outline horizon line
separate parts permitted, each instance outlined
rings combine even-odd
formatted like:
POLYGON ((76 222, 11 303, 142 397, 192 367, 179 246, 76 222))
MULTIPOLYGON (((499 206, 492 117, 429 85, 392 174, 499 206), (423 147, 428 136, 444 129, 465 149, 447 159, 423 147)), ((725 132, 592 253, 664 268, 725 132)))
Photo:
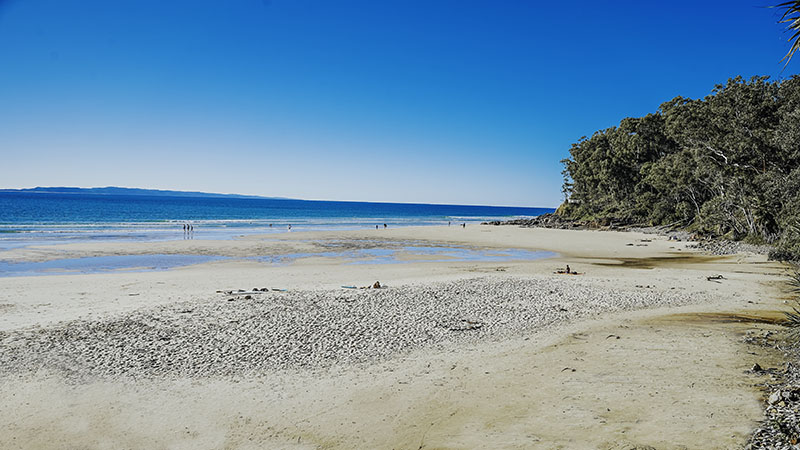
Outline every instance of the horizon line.
MULTIPOLYGON (((18 188, 0 188, 0 192, 16 192, 72 194, 77 192, 61 192, 35 191, 38 189, 46 190, 57 189, 74 189, 87 191, 101 189, 115 189, 137 191, 145 191, 158 192, 166 194, 171 193, 198 194, 216 196, 234 197, 256 199, 287 200, 317 202, 367 203, 384 204, 398 204, 421 205, 444 206, 464 206, 508 208, 547 209, 557 209, 557 206, 524 206, 502 205, 463 204, 449 203, 439 203, 388 201, 360 200, 341 200, 316 198, 312 199, 289 197, 268 196, 264 195, 229 193, 222 193, 199 191, 189 191, 170 189, 141 188, 137 187, 107 186, 79 187, 77 186, 34 186, 36 187, 18 188)), ((112 194, 97 193, 96 195, 110 195, 112 194)))

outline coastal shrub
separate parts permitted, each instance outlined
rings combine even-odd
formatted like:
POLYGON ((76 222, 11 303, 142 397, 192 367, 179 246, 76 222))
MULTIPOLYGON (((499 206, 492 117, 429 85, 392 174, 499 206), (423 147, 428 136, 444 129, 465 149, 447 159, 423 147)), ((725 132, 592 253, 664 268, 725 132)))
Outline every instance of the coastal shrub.
POLYGON ((796 220, 786 226, 786 231, 779 241, 777 243, 776 247, 770 252, 768 256, 770 260, 800 262, 800 221, 796 220))
POLYGON ((789 283, 791 292, 796 296, 798 301, 800 301, 800 266, 796 265, 794 270, 792 274, 790 275, 790 279, 789 283))
POLYGON ((796 265, 790 274, 788 282, 790 293, 794 296, 795 304, 792 312, 786 312, 787 321, 786 325, 790 328, 790 337, 796 340, 800 339, 800 309, 797 308, 800 306, 800 266, 796 265))
POLYGON ((675 98, 662 104, 657 111, 643 117, 622 119, 618 126, 598 131, 571 145, 569 158, 563 160, 565 204, 558 212, 565 218, 597 223, 618 222, 665 226, 679 226, 705 235, 777 245, 774 257, 800 260, 800 233, 792 229, 800 225, 800 130, 800 76, 779 81, 769 81, 768 77, 733 78, 723 85, 717 85, 708 96, 701 99, 675 98))
POLYGON ((771 250, 768 254, 768 259, 773 261, 796 262, 800 261, 800 245, 779 245, 771 250))

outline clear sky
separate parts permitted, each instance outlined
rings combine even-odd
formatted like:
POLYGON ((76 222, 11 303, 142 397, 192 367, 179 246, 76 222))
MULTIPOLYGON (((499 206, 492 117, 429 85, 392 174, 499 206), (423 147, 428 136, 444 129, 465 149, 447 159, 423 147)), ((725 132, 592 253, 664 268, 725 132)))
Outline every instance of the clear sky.
POLYGON ((374 1, 236 0, 229 1, 65 0, 0 0, 0 188, 47 186, 117 186, 248 194, 318 199, 533 206, 557 206, 561 201, 561 160, 579 137, 618 123, 623 117, 644 115, 677 95, 695 98, 707 95, 715 85, 735 75, 785 77, 797 72, 798 57, 782 72, 787 43, 775 9, 762 8, 775 0, 573 1, 567 2, 435 0, 374 1))

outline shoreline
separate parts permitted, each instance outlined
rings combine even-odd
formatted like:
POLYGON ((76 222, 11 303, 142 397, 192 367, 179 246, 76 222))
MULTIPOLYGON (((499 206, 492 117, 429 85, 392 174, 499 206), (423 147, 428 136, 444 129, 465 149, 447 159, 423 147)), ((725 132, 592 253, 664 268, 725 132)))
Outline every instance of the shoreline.
MULTIPOLYGON (((645 444, 661 448, 727 448, 744 443, 763 415, 756 375, 746 372, 755 361, 765 367, 780 360, 771 350, 746 344, 740 337, 748 331, 775 331, 779 325, 724 317, 763 317, 781 309, 781 266, 757 255, 706 256, 664 237, 635 233, 445 226, 378 230, 382 240, 400 242, 409 240, 484 248, 558 249, 554 258, 529 261, 445 261, 347 265, 339 258, 308 258, 278 267, 226 261, 155 272, 0 278, 0 341, 7 373, 0 375, 0 395, 12 406, 0 414, 1 446, 43 448, 56 441, 87 448, 130 447, 352 448, 431 447, 466 448, 477 445, 544 448, 561 447, 623 448, 645 444), (263 294, 224 295, 216 291, 284 288, 263 294), (342 285, 369 286, 377 280, 388 287, 376 290, 345 290, 342 285), (565 264, 586 275, 566 276, 552 273, 565 264), (296 356, 285 365, 276 360, 294 349, 296 356)), ((255 236, 231 242, 230 252, 257 252, 268 248, 303 249, 320 242, 363 247, 375 230, 292 233, 277 243, 255 236)), ((94 245, 56 250, 84 254, 112 250, 94 245)), ((207 243, 193 251, 221 250, 224 243, 207 243)), ((155 242, 138 250, 162 251, 165 244, 155 242)))
MULTIPOLYGON (((174 254, 211 255, 233 257, 253 257, 268 254, 281 254, 299 250, 323 252, 327 247, 311 245, 302 245, 303 241, 317 241, 346 239, 352 242, 349 248, 356 249, 365 247, 358 245, 359 240, 368 243, 375 240, 391 241, 397 230, 411 231, 412 235, 401 233, 405 236, 418 235, 420 230, 436 228, 454 229, 458 227, 440 225, 418 225, 393 228, 391 232, 385 229, 338 229, 277 231, 273 233, 234 234, 228 239, 186 239, 122 240, 86 240, 78 242, 35 243, 21 247, 10 248, 0 252, 2 260, 14 262, 38 262, 73 257, 77 258, 107 256, 155 254, 174 254)), ((402 239, 395 239, 395 244, 406 242, 410 244, 425 242, 435 245, 444 245, 430 240, 421 241, 413 237, 402 239)))
MULTIPOLYGON (((537 228, 539 238, 516 241, 513 233, 495 232, 486 237, 476 233, 484 232, 488 233, 492 226, 476 225, 463 229, 455 226, 439 225, 426 225, 381 229, 297 231, 280 233, 240 235, 230 240, 199 239, 195 240, 112 241, 87 241, 75 243, 42 244, 10 249, 0 252, 0 259, 10 262, 39 262, 70 258, 163 254, 207 255, 231 257, 254 257, 272 254, 278 255, 296 252, 321 253, 331 248, 325 242, 347 242, 347 249, 375 248, 374 241, 383 242, 378 247, 421 244, 433 246, 457 246, 477 248, 538 250, 584 257, 589 254, 601 254, 612 257, 616 253, 635 257, 647 252, 636 251, 614 252, 599 238, 608 233, 629 233, 626 244, 639 247, 647 247, 642 242, 651 242, 652 235, 631 231, 581 230, 598 238, 590 247, 574 245, 562 238, 564 230, 537 228)), ((660 253, 686 250, 691 241, 677 241, 659 249, 660 253)))

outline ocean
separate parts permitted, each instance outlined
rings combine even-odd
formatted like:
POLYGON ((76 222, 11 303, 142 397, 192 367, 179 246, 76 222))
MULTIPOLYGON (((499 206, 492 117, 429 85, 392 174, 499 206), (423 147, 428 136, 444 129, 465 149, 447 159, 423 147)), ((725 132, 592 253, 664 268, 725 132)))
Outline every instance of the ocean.
POLYGON ((349 229, 405 226, 477 223, 484 221, 536 216, 555 211, 551 208, 510 207, 295 200, 290 199, 207 197, 180 197, 149 195, 104 195, 80 193, 56 193, 0 192, 0 250, 30 245, 95 240, 137 240, 144 241, 184 239, 183 224, 191 224, 194 230, 192 239, 230 239, 239 235, 287 232, 291 224, 291 231, 334 229, 349 229))

